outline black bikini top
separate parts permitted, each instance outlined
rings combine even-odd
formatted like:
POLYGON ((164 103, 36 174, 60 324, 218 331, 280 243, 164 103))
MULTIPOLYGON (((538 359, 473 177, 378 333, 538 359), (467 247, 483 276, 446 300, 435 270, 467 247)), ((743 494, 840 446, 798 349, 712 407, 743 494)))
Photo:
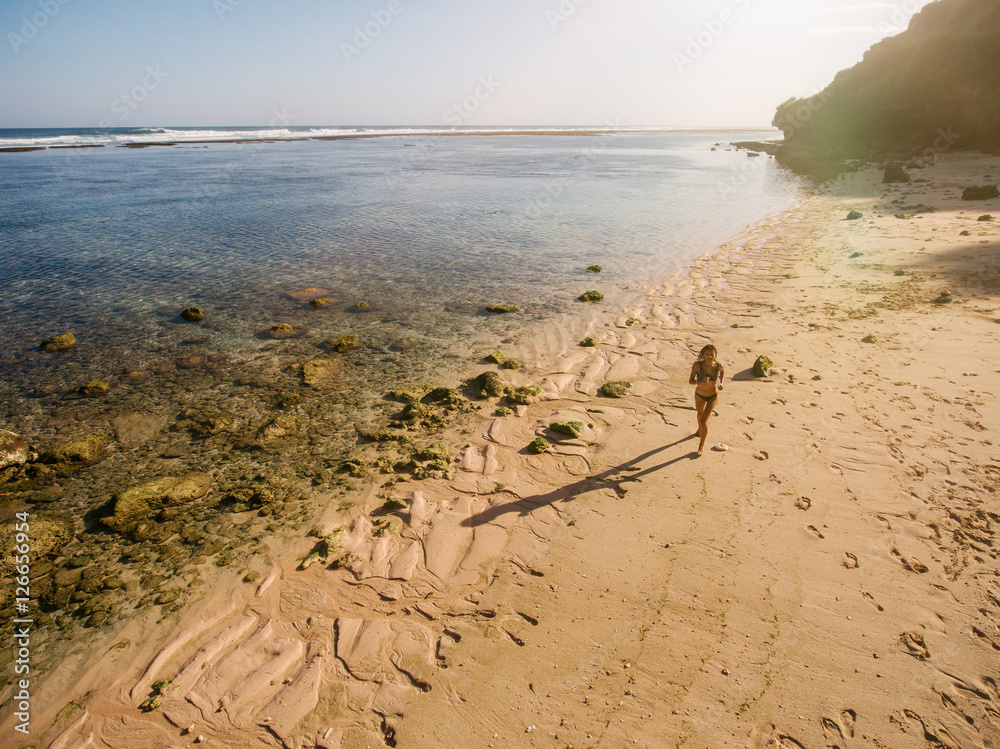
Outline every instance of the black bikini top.
POLYGON ((707 377, 709 381, 714 382, 717 380, 720 365, 717 361, 715 369, 715 374, 705 374, 703 367, 703 362, 699 362, 699 382, 703 377, 707 377))

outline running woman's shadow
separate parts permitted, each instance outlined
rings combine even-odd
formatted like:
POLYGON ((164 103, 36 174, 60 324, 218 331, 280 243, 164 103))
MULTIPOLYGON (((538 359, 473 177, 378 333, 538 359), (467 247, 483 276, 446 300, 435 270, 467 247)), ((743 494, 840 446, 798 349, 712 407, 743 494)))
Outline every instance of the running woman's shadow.
POLYGON ((490 523, 504 515, 517 512, 522 518, 536 509, 564 500, 569 501, 589 491, 611 487, 621 498, 625 495, 627 490, 622 487, 622 483, 639 481, 641 477, 668 467, 684 459, 697 459, 697 453, 691 452, 654 466, 640 470, 633 466, 659 453, 689 440, 696 439, 697 434, 690 434, 676 441, 651 450, 624 463, 557 489, 549 493, 520 498, 515 501, 492 506, 462 521, 461 526, 474 527, 490 523), (629 475, 620 477, 615 474, 627 471, 629 475))

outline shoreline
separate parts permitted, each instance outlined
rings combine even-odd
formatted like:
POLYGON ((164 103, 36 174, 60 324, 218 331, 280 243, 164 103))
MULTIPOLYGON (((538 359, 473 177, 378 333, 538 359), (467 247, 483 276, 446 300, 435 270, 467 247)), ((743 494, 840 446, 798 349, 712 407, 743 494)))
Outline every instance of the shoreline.
POLYGON ((623 129, 593 128, 574 130, 558 130, 539 128, 526 128, 513 130, 487 129, 480 130, 400 133, 391 132, 320 135, 310 135, 283 137, 205 138, 186 140, 158 141, 139 141, 127 143, 6 146, 0 146, 0 153, 17 153, 44 150, 115 147, 141 149, 152 147, 221 144, 265 144, 316 141, 360 140, 378 138, 425 137, 469 137, 473 136, 496 137, 509 136, 592 137, 625 134, 686 133, 711 133, 728 134, 748 132, 771 132, 759 130, 733 129, 623 129))
MULTIPOLYGON (((93 655, 76 692, 96 691, 79 714, 50 727, 62 747, 90 733, 112 746, 158 746, 177 741, 188 724, 221 746, 265 746, 264 736, 313 737, 317 746, 535 746, 545 733, 553 746, 679 745, 688 739, 705 746, 808 746, 859 738, 921 748, 928 733, 944 746, 981 747, 996 723, 997 625, 1000 603, 988 588, 998 566, 992 542, 998 520, 996 433, 998 376, 996 268, 982 252, 997 249, 996 223, 974 221, 975 203, 950 202, 952 185, 1000 167, 1000 159, 964 155, 919 172, 932 183, 883 189, 870 171, 846 176, 828 192, 754 225, 675 273, 606 325, 545 330, 507 352, 529 364, 530 374, 497 370, 506 384, 541 386, 539 401, 502 418, 474 412, 443 441, 462 448, 453 477, 394 484, 390 493, 405 499, 398 535, 374 534, 368 514, 384 501, 381 479, 355 496, 358 512, 341 510, 331 498, 327 521, 346 527, 337 540, 353 558, 338 570, 296 567, 317 541, 303 538, 275 554, 257 582, 215 588, 175 623, 167 645, 162 625, 138 620, 115 634, 127 647, 93 655), (729 379, 708 442, 727 441, 730 451, 691 458, 694 412, 686 376, 693 352, 710 338, 719 348, 729 379), (884 192, 905 192, 946 210, 904 221, 872 208, 884 192), (156 713, 142 714, 136 708, 161 677, 173 685, 156 713), (593 396, 606 380, 630 380, 633 394, 621 400, 593 396), (746 374, 758 352, 770 355, 777 369, 760 381, 746 374), (561 438, 545 427, 556 421, 581 421, 580 438, 561 438), (550 439, 552 450, 534 457, 523 448, 536 435, 550 439), (930 305, 946 281, 958 305, 930 305), (869 334, 894 353, 888 358, 862 339, 869 334), (575 346, 587 334, 599 339, 594 350, 575 346), (854 207, 866 214, 863 222, 843 221, 854 207), (945 255, 959 241, 968 259, 945 255), (958 225, 982 235, 962 241, 958 225)), ((53 694, 44 713, 51 721, 62 708, 53 694)))

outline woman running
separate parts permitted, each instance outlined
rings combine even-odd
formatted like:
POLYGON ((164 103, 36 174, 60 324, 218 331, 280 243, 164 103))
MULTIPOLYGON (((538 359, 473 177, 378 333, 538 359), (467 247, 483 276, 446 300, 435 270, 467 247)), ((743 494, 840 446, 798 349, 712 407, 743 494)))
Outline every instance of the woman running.
POLYGON ((716 360, 717 350, 713 344, 704 346, 692 368, 689 384, 696 385, 695 396, 698 424, 698 433, 700 441, 697 453, 703 455, 708 430, 707 423, 716 403, 719 391, 723 390, 724 366, 716 360))

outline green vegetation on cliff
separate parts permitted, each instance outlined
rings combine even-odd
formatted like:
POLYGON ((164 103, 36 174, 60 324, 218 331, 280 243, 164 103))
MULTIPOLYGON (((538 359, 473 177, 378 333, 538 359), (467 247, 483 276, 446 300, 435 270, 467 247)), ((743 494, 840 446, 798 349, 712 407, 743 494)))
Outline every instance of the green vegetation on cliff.
POLYGON ((856 66, 840 72, 825 90, 809 98, 788 100, 779 106, 772 123, 784 132, 785 142, 778 157, 788 165, 812 172, 834 172, 847 160, 911 157, 950 149, 1000 151, 1000 3, 995 0, 937 0, 914 16, 907 31, 873 45, 856 66))

